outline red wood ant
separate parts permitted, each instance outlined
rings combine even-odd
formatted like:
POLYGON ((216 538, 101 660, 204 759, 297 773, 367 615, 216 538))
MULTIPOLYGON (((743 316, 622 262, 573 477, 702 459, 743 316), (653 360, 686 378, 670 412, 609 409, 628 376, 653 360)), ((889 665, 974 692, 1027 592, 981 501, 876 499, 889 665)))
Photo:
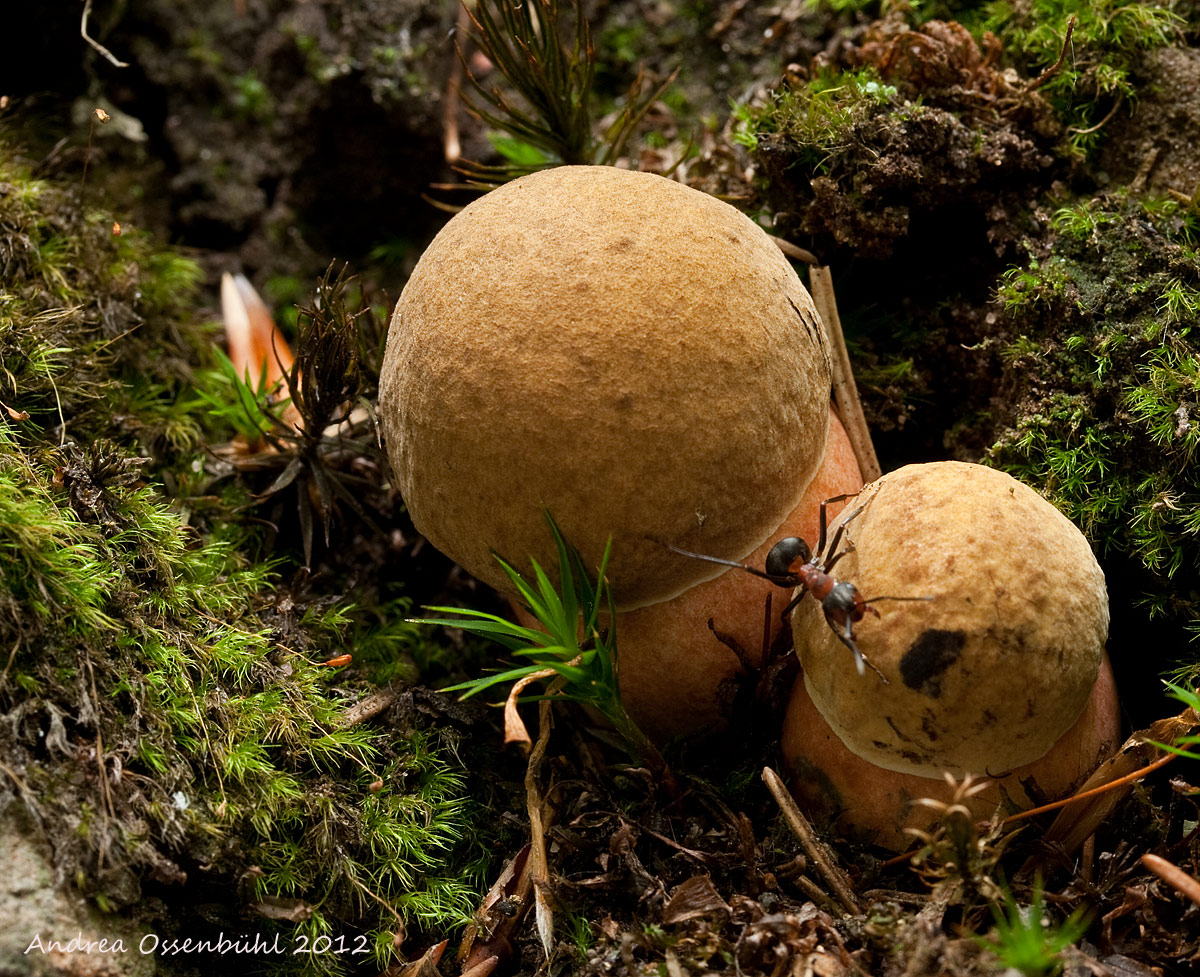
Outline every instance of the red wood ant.
POLYGON ((826 499, 820 505, 818 542, 814 553, 800 537, 786 537, 775 543, 766 557, 765 572, 741 563, 684 550, 668 544, 670 549, 682 555, 741 569, 783 587, 800 588, 781 614, 784 621, 807 593, 819 601, 828 625, 841 642, 853 653, 858 673, 863 676, 867 665, 887 684, 888 680, 857 646, 853 626, 868 613, 880 616, 872 604, 886 600, 920 601, 933 599, 929 597, 882 596, 866 599, 851 582, 835 580, 831 572, 836 563, 854 548, 852 542, 838 552, 847 525, 865 509, 865 505, 853 510, 837 528, 828 550, 832 555, 826 559, 827 505, 852 498, 852 493, 826 499))

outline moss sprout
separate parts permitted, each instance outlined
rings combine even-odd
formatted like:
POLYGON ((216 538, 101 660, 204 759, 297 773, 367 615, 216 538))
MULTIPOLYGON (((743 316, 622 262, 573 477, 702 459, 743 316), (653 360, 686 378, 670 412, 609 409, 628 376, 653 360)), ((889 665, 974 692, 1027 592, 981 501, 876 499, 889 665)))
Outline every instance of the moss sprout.
POLYGON ((1089 151, 1099 142, 1104 122, 1121 104, 1137 97, 1132 78, 1139 52, 1171 43, 1179 37, 1186 21, 1169 6, 1146 2, 1125 3, 1114 0, 996 0, 982 7, 984 15, 979 26, 1002 37, 1009 57, 1026 73, 1055 62, 1062 49, 1069 21, 1074 23, 1070 54, 1043 88, 1061 118, 1068 123, 1071 147, 1079 152, 1089 151))

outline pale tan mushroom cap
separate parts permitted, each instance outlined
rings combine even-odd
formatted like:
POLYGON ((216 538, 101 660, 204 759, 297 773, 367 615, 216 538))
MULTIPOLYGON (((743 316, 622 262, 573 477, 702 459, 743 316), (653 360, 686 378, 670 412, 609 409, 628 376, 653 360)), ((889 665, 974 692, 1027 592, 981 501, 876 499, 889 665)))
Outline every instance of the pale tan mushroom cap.
POLYGON ((855 627, 859 648, 890 680, 885 686, 871 670, 858 676, 851 653, 830 631, 816 602, 807 597, 794 616, 794 629, 808 693, 824 718, 853 753, 885 769, 937 777, 944 771, 996 776, 1041 757, 1078 718, 1089 698, 1103 654, 1109 618, 1104 577, 1085 538, 1067 518, 1030 488, 999 471, 956 461, 903 467, 870 484, 844 512, 866 505, 846 529, 855 549, 835 565, 835 577, 852 582, 865 597, 933 595, 931 602, 882 602, 855 627))
POLYGON ((781 253, 758 226, 724 202, 655 175, 579 165, 535 173, 486 194, 450 220, 422 256, 393 314, 380 384, 380 413, 397 482, 416 526, 431 542, 478 578, 511 595, 493 552, 525 568, 530 554, 549 570, 558 563, 543 513, 545 507, 594 568, 610 535, 615 539, 609 577, 623 608, 654 604, 718 574, 722 568, 672 554, 662 542, 737 560, 756 549, 795 507, 823 458, 831 374, 823 334, 809 296, 781 253))

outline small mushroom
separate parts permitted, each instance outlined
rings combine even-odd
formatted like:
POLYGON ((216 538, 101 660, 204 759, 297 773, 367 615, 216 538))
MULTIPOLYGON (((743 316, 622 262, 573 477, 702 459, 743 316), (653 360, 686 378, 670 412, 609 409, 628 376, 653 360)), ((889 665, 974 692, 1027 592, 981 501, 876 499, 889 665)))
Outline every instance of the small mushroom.
POLYGON ((718 566, 679 558, 664 543, 740 560, 760 546, 795 507, 824 457, 829 412, 830 362, 818 316, 794 271, 760 227, 724 202, 661 177, 607 167, 573 166, 538 172, 505 185, 474 201, 446 224, 422 256, 396 305, 381 376, 380 415, 399 489, 418 530, 469 572, 512 597, 494 553, 527 570, 530 555, 548 569, 558 564, 543 512, 548 511, 591 566, 598 565, 607 540, 614 540, 609 577, 620 608, 635 608, 664 600, 722 572, 718 566))
MULTIPOLYGON (((1071 522, 1034 491, 1001 472, 978 465, 944 462, 904 467, 870 484, 842 511, 845 555, 836 562, 835 576, 853 583, 879 615, 867 614, 853 626, 858 647, 877 670, 859 674, 853 656, 832 631, 815 601, 805 599, 795 610, 792 625, 803 670, 803 693, 847 751, 882 770, 928 778, 952 775, 1000 776, 1044 757, 1082 715, 1096 691, 1107 633, 1108 611, 1104 577, 1085 538, 1071 522), (929 598, 910 602, 887 601, 887 597, 929 598)), ((790 711, 783 742, 793 770, 835 770, 845 757, 822 746, 822 735, 802 702, 790 711)), ((1109 743, 1115 719, 1115 692, 1095 707, 1097 725, 1088 743, 1109 743)), ((1055 782, 1066 784, 1095 765, 1099 745, 1078 750, 1081 768, 1055 782)))
MULTIPOLYGON (((836 817, 843 830, 860 839, 896 851, 910 847, 915 839, 905 829, 926 829, 940 817, 937 810, 915 802, 924 798, 950 803, 955 789, 944 780, 884 769, 856 755, 840 740, 814 706, 800 677, 793 688, 783 729, 781 749, 787 761, 792 791, 809 813, 836 817)), ((1084 711, 1043 757, 1013 769, 984 775, 988 785, 980 792, 962 801, 976 819, 985 819, 998 809, 1011 814, 1047 801, 1069 796, 1095 768, 1114 753, 1122 741, 1118 696, 1112 670, 1106 654, 1084 711)))

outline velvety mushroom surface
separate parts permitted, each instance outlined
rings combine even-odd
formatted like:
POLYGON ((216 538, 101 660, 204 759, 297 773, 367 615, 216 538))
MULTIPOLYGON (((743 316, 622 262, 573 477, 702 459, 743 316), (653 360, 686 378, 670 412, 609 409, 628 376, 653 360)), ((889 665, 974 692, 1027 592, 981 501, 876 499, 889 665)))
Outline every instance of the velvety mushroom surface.
POLYGON ((853 546, 835 568, 837 578, 851 581, 867 600, 887 595, 932 597, 920 602, 881 601, 855 628, 859 648, 887 679, 887 684, 870 670, 858 675, 852 655, 831 631, 816 603, 808 598, 795 610, 793 625, 808 694, 827 723, 851 752, 885 769, 937 777, 944 771, 982 775, 1002 773, 1040 758, 1080 716, 1092 692, 1103 655, 1109 617, 1104 579, 1088 543, 1076 527, 1036 492, 999 471, 965 463, 945 462, 901 468, 868 485, 841 517, 862 508, 847 525, 846 538, 853 546))
POLYGON ((722 572, 720 567, 678 558, 664 543, 732 559, 745 558, 779 527, 813 479, 825 451, 830 383, 829 357, 820 323, 804 286, 768 236, 754 222, 723 202, 662 177, 604 167, 561 167, 524 177, 480 197, 448 222, 418 262, 393 314, 380 384, 380 415, 398 485, 417 528, 470 573, 508 593, 495 553, 526 569, 530 555, 548 569, 558 564, 543 512, 548 511, 593 567, 612 536, 611 582, 622 608, 662 601, 722 572))
MULTIPOLYGON (((822 817, 836 817, 840 829, 852 837, 898 851, 911 847, 915 839, 906 829, 925 830, 941 818, 941 811, 918 803, 923 799, 954 803, 954 789, 946 780, 883 769, 852 753, 832 731, 809 697, 802 678, 793 687, 783 728, 781 748, 792 792, 808 813, 822 817)), ((985 785, 979 793, 956 802, 965 804, 974 818, 985 820, 998 810, 1008 814, 1069 795, 1121 745, 1121 725, 1118 694, 1111 667, 1105 655, 1084 711, 1044 756, 1027 764, 981 777, 985 785)))

